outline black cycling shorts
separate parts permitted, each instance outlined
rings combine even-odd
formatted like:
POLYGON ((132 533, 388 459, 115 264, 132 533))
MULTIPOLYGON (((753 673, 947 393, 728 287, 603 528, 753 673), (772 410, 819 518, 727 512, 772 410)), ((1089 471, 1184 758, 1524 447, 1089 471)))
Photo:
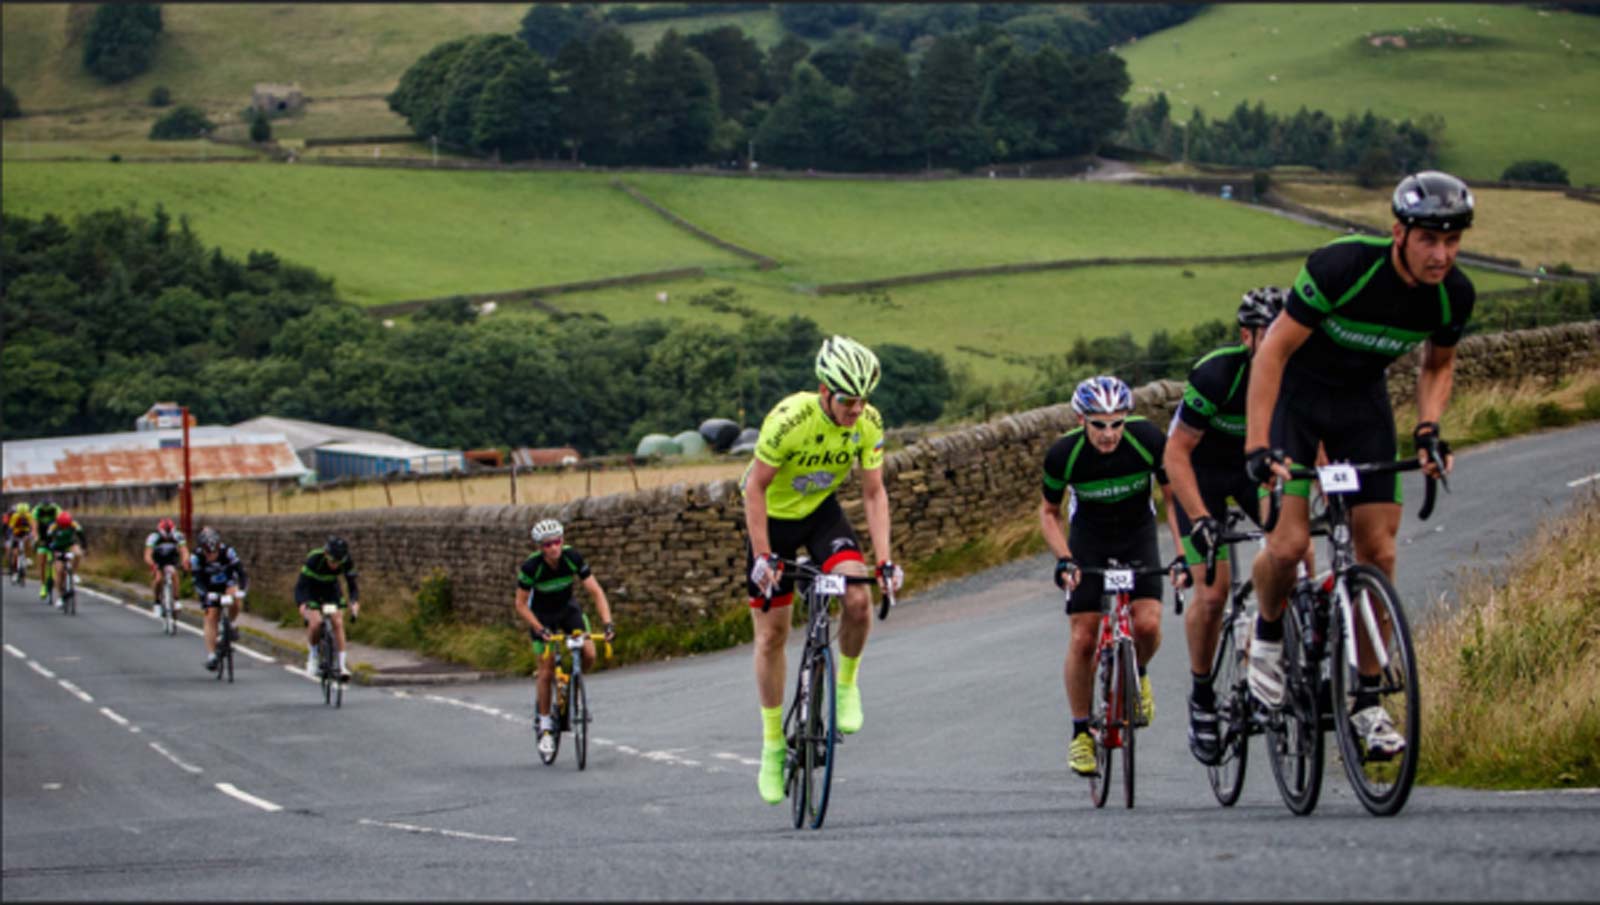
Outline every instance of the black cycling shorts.
MULTIPOLYGON (((1074 561, 1081 567, 1104 567, 1112 557, 1124 565, 1138 564, 1141 568, 1161 566, 1155 523, 1152 519, 1146 526, 1127 535, 1119 541, 1112 541, 1090 527, 1081 529, 1077 524, 1072 525, 1069 542, 1074 561)), ((1065 609, 1068 614, 1102 612, 1103 575, 1082 573, 1077 586, 1068 598, 1065 609)), ((1137 577, 1131 599, 1160 598, 1164 579, 1157 575, 1137 577)))
MULTIPOLYGON (((576 602, 571 601, 567 604, 553 611, 534 610, 533 613, 543 627, 554 634, 581 632, 587 633, 591 631, 589 622, 581 607, 576 602)), ((543 655, 546 645, 530 627, 528 631, 536 652, 543 655)))
POLYGON ((159 550, 152 552, 152 558, 158 570, 167 566, 180 567, 182 560, 176 549, 168 554, 164 555, 159 550))
MULTIPOLYGON (((858 539, 836 498, 830 494, 810 515, 798 520, 767 519, 768 538, 772 551, 782 557, 793 558, 803 545, 811 560, 826 573, 843 561, 865 561, 858 539)), ((781 607, 790 605, 794 588, 793 570, 785 570, 773 594, 771 607, 781 607)), ((758 609, 766 603, 761 589, 747 578, 754 565, 753 549, 747 538, 746 549, 746 585, 751 607, 758 609)))
POLYGON ((319 605, 325 603, 337 604, 344 606, 337 582, 320 582, 308 580, 303 576, 298 579, 294 589, 294 600, 297 605, 319 605))
MULTIPOLYGON (((1329 461, 1358 463, 1394 461, 1397 453, 1394 419, 1386 384, 1382 379, 1361 387, 1338 387, 1325 385, 1286 368, 1273 416, 1270 434, 1272 446, 1283 450, 1297 465, 1314 465, 1319 441, 1323 444, 1329 461)), ((1361 488, 1345 497, 1348 504, 1402 503, 1399 473, 1384 475, 1361 475, 1361 488)), ((1295 481, 1286 486, 1286 493, 1309 497, 1309 481, 1295 481)))
MULTIPOLYGON (((1226 512, 1229 498, 1259 526, 1259 487, 1244 474, 1242 462, 1238 466, 1198 465, 1193 466, 1201 498, 1208 513, 1221 524, 1226 512)), ((1205 560, 1194 548, 1188 536, 1193 522, 1174 493, 1169 498, 1173 506, 1182 540, 1186 563, 1192 566, 1202 564, 1205 560)), ((1229 558, 1227 548, 1223 547, 1218 554, 1218 561, 1226 562, 1229 558)))

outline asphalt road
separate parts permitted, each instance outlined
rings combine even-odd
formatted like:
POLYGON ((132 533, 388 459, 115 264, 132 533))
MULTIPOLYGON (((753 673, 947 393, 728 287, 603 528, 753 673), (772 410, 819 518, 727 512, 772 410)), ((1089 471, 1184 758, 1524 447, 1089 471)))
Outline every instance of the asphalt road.
MULTIPOLYGON (((1184 742, 1185 659, 1179 618, 1167 613, 1165 646, 1151 666, 1159 706, 1154 724, 1140 735, 1137 808, 1092 809, 1085 784, 1064 767, 1068 725, 1060 676, 1067 627, 1045 558, 1029 558, 908 600, 876 629, 861 672, 868 726, 841 746, 827 826, 816 832, 789 829, 787 808, 763 805, 753 785, 759 733, 748 649, 598 674, 589 683, 596 723, 588 770, 579 774, 567 747, 549 768, 533 752, 527 680, 408 690, 351 686, 341 710, 323 708, 316 684, 280 665, 240 655, 236 684, 219 684, 201 668, 202 644, 192 633, 165 638, 149 615, 86 592, 76 618, 65 617, 7 583, 2 597, 0 895, 7 901, 47 899, 1009 899, 1591 899, 1600 888, 1600 794, 1595 790, 1511 794, 1419 787, 1398 818, 1372 819, 1353 798, 1334 760, 1317 813, 1297 819, 1280 803, 1258 739, 1244 796, 1232 810, 1218 807, 1184 742)), ((1473 562, 1492 566, 1540 517, 1588 489, 1577 481, 1600 473, 1600 426, 1589 426, 1472 449, 1459 458, 1454 490, 1427 527, 1408 514, 1402 530, 1401 591, 1418 617, 1437 602, 1453 571, 1473 562)))

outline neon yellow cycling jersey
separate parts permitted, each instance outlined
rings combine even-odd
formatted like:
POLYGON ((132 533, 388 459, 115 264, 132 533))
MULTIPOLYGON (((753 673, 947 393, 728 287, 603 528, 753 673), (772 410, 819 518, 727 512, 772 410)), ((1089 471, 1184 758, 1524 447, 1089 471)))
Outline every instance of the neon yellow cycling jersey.
POLYGON ((769 517, 795 521, 809 516, 835 489, 858 459, 864 471, 881 468, 884 457, 883 419, 876 408, 868 404, 855 424, 847 428, 835 424, 822 409, 818 392, 798 392, 782 400, 764 419, 755 451, 755 457, 738 482, 742 494, 756 459, 778 469, 765 494, 769 517))

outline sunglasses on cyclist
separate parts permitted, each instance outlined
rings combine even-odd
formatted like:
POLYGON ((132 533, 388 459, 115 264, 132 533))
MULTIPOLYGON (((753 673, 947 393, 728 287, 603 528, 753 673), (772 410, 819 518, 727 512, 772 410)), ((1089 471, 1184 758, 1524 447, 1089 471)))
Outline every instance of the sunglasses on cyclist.
POLYGON ((543 542, 539 545, 544 548, 555 547, 560 547, 563 543, 563 538, 555 538, 543 542))
POLYGON ((848 407, 865 402, 865 397, 848 395, 840 393, 834 392, 831 397, 839 404, 848 407))
POLYGON ((1105 421, 1097 419, 1088 419, 1088 424, 1100 430, 1109 430, 1122 428, 1125 424, 1126 419, 1118 419, 1110 421, 1105 421))

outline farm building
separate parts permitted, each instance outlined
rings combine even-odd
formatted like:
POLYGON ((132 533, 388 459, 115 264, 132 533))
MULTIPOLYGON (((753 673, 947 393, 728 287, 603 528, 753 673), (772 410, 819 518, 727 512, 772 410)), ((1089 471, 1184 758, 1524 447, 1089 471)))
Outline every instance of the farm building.
POLYGON ((298 84, 257 83, 254 87, 251 105, 253 109, 269 115, 279 115, 297 113, 304 109, 305 101, 304 95, 298 84))
POLYGON ((262 416, 233 425, 237 429, 281 432, 285 435, 302 463, 314 470, 319 479, 352 476, 382 475, 395 472, 410 473, 434 473, 466 470, 465 459, 461 451, 429 448, 382 432, 350 428, 304 420, 271 416, 262 416))

